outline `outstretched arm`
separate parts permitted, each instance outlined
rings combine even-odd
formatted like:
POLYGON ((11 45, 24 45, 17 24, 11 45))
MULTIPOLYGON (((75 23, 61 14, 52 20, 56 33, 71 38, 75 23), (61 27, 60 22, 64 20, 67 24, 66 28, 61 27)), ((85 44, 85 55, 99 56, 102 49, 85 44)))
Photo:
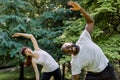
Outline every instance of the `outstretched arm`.
POLYGON ((34 62, 32 62, 32 65, 34 69, 35 73, 36 80, 39 80, 39 72, 37 66, 38 65, 34 62))
POLYGON ((94 27, 94 22, 93 18, 91 18, 89 14, 77 3, 72 1, 68 2, 68 5, 71 5, 73 7, 69 9, 76 11, 80 11, 83 15, 85 18, 87 23, 85 29, 86 27, 86 30, 90 33, 91 33, 94 27))
POLYGON ((15 33, 15 34, 11 36, 13 37, 20 37, 21 36, 31 39, 32 42, 35 50, 39 50, 40 49, 37 42, 35 38, 32 34, 19 33, 15 33))
POLYGON ((72 75, 72 80, 79 80, 79 74, 75 74, 77 75, 72 75))

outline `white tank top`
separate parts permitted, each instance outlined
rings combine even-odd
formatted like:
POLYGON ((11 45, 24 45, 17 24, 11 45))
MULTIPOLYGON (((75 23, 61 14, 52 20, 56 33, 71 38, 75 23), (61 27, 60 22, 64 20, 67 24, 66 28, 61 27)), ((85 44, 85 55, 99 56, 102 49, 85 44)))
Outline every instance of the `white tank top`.
POLYGON ((43 50, 39 49, 41 50, 36 50, 33 52, 39 54, 39 58, 38 59, 34 58, 32 58, 32 61, 43 66, 43 72, 51 72, 55 70, 59 67, 58 63, 53 59, 53 57, 43 50))

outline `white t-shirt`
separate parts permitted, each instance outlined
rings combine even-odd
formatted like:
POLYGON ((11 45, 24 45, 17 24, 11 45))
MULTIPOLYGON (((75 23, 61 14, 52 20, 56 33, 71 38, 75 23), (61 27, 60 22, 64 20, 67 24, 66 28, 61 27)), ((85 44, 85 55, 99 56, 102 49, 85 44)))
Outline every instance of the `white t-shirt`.
POLYGON ((39 54, 39 58, 38 59, 34 58, 32 58, 32 62, 33 60, 34 62, 43 66, 43 72, 51 72, 57 69, 58 67, 59 69, 59 66, 57 62, 53 59, 51 55, 50 55, 46 52, 43 50, 37 50, 39 51, 36 50, 33 52, 39 54))
POLYGON ((72 55, 71 65, 72 69, 72 75, 80 74, 81 73, 81 69, 85 68, 88 70, 86 71, 96 72, 100 72, 107 66, 109 61, 104 54, 100 47, 95 44, 91 39, 91 37, 88 31, 85 29, 82 33, 79 39, 76 43, 76 46, 77 44, 80 48, 80 50, 78 54, 79 55, 74 56, 72 55))

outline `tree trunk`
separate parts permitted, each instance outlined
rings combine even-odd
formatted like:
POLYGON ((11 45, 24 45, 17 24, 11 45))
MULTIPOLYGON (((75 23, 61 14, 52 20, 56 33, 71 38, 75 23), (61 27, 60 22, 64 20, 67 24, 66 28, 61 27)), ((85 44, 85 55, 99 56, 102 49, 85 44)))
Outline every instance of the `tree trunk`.
POLYGON ((66 63, 62 64, 62 68, 63 76, 62 75, 63 79, 64 80, 65 78, 65 64, 66 63))
POLYGON ((19 80, 24 80, 24 63, 21 62, 20 65, 20 71, 19 76, 19 80))

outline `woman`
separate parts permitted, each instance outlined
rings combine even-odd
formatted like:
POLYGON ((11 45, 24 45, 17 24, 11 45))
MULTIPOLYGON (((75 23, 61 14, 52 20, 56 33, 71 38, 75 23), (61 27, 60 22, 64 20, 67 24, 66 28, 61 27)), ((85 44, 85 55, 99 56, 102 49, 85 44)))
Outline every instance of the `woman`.
POLYGON ((33 51, 32 49, 25 47, 22 49, 22 54, 26 56, 27 58, 25 63, 26 65, 30 65, 31 62, 34 69, 36 78, 36 80, 39 80, 39 72, 37 66, 37 64, 39 64, 43 66, 43 73, 41 77, 41 80, 50 80, 51 76, 53 76, 55 80, 61 80, 61 73, 58 63, 51 57, 53 56, 51 56, 45 51, 39 48, 38 44, 35 38, 32 34, 17 33, 16 32, 13 36, 12 34, 12 37, 17 37, 21 36, 31 39, 31 40, 33 44, 33 46, 35 50, 33 51))

